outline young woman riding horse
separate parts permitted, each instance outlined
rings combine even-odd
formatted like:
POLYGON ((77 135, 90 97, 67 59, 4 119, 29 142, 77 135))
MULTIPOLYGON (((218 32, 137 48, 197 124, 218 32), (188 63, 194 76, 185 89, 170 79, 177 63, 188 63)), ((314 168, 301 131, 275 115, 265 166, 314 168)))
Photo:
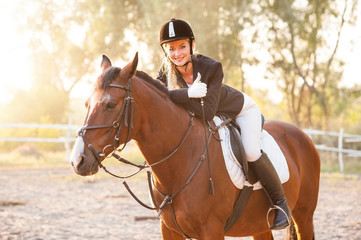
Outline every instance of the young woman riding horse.
MULTIPOLYGON (((228 174, 218 133, 208 134, 208 139, 204 139, 204 125, 202 119, 196 118, 182 107, 171 100, 172 91, 168 90, 161 82, 152 78, 147 74, 137 70, 138 56, 131 62, 122 68, 112 66, 111 61, 104 55, 101 67, 101 72, 93 92, 86 103, 87 111, 83 126, 79 131, 70 159, 74 170, 78 175, 87 176, 97 173, 100 167, 105 170, 103 162, 108 155, 120 152, 119 146, 125 146, 129 140, 134 139, 145 158, 147 163, 141 167, 150 169, 153 177, 152 193, 160 221, 162 237, 168 240, 183 240, 187 237, 205 240, 222 240, 226 236, 240 237, 253 236, 253 240, 272 240, 273 236, 266 219, 269 204, 263 190, 254 190, 242 214, 230 229, 225 227, 233 212, 236 201, 242 191, 234 186, 228 174), (214 195, 209 194, 209 178, 211 172, 214 185, 214 195), (204 164, 205 153, 208 146, 208 165, 204 164)), ((320 161, 316 148, 308 136, 295 126, 284 122, 267 120, 263 128, 274 138, 287 161, 289 172, 289 180, 282 185, 292 212, 290 229, 294 229, 298 239, 308 240, 314 239, 313 216, 317 205, 320 173, 320 161)), ((196 73, 201 72, 206 79, 208 71, 197 70, 199 64, 194 56, 191 65, 196 73)), ((174 91, 185 91, 188 96, 188 87, 174 91)), ((190 90, 190 97, 199 92, 190 90)), ((221 65, 213 61, 209 61, 217 65, 221 65)), ((200 111, 194 111, 200 116, 200 111)), ((211 85, 209 81, 204 84, 211 85)), ((273 189, 275 184, 271 181, 273 189)))
POLYGON ((256 103, 247 95, 222 83, 223 79, 223 73, 221 63, 203 55, 193 53, 195 38, 192 30, 189 24, 182 20, 176 19, 172 19, 162 26, 160 32, 160 44, 165 54, 162 67, 157 78, 161 81, 168 87, 172 101, 181 105, 186 109, 194 113, 197 117, 202 118, 202 107, 204 107, 204 116, 207 121, 212 120, 215 115, 225 115, 235 120, 239 126, 242 133, 241 137, 249 165, 259 179, 273 203, 276 207, 274 221, 271 230, 278 229, 282 229, 289 226, 290 211, 287 202, 281 183, 277 174, 266 153, 261 151, 261 113, 256 103), (200 105, 204 102, 204 106, 200 105))

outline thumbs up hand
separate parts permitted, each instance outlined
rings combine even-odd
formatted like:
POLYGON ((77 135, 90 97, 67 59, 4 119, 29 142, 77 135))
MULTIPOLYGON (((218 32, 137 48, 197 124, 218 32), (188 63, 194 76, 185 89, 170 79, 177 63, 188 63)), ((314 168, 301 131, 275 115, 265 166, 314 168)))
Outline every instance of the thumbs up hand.
POLYGON ((194 83, 198 82, 196 83, 200 83, 201 77, 201 75, 198 71, 197 76, 197 77, 194 82, 194 83))
POLYGON ((207 92, 207 85, 199 80, 201 80, 201 75, 198 71, 197 77, 194 81, 192 85, 188 90, 188 97, 191 98, 201 98, 206 96, 207 92))

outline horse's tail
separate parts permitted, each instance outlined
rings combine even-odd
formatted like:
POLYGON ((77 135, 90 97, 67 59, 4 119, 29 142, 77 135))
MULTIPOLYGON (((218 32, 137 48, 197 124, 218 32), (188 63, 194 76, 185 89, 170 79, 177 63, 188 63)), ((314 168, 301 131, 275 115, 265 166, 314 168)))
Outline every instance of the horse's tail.
POLYGON ((290 225, 286 233, 286 235, 287 239, 292 240, 298 240, 297 231, 297 227, 295 222, 291 216, 291 218, 290 225))

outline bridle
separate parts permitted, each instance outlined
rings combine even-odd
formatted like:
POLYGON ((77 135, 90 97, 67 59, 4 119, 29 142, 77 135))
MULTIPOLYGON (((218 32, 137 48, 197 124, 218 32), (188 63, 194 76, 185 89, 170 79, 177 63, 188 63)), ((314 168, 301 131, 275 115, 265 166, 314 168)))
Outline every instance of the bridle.
POLYGON ((78 131, 77 136, 82 138, 84 142, 87 146, 92 152, 97 161, 98 161, 99 167, 104 168, 101 162, 106 156, 105 151, 109 148, 111 148, 112 152, 116 151, 122 151, 126 146, 130 139, 130 134, 133 127, 133 99, 131 95, 131 79, 128 80, 128 85, 124 85, 118 84, 113 83, 109 84, 109 87, 114 87, 122 89, 126 91, 126 95, 122 104, 120 110, 116 119, 113 123, 109 124, 105 124, 89 126, 84 126, 78 131), (109 128, 108 137, 114 129, 116 131, 112 143, 107 145, 103 147, 102 152, 98 153, 90 142, 89 142, 84 135, 84 130, 102 129, 100 128, 109 128), (123 126, 128 127, 127 136, 125 141, 121 149, 117 149, 120 140, 120 136, 123 126))
POLYGON ((88 126, 84 126, 78 131, 77 136, 82 138, 87 147, 90 149, 93 155, 96 159, 99 167, 104 169, 104 171, 113 176, 122 179, 128 178, 133 176, 138 173, 142 170, 146 168, 154 167, 166 161, 178 151, 185 141, 189 134, 191 130, 194 123, 194 114, 190 112, 190 121, 188 129, 186 133, 183 137, 180 142, 175 149, 164 158, 152 164, 148 164, 145 162, 141 165, 133 163, 119 156, 116 152, 121 152, 126 146, 130 140, 130 136, 133 125, 133 98, 131 94, 132 90, 131 81, 132 78, 128 78, 128 85, 124 85, 112 83, 108 86, 118 88, 126 91, 126 95, 123 102, 117 117, 115 121, 111 124, 105 124, 88 126), (86 138, 84 134, 85 130, 101 129, 102 128, 109 128, 108 137, 114 129, 116 132, 113 141, 109 144, 104 147, 101 152, 97 152, 93 146, 86 138), (127 176, 120 176, 108 171, 106 167, 101 162, 106 156, 105 152, 109 147, 112 151, 111 152, 111 156, 116 158, 117 160, 126 164, 134 166, 140 169, 134 173, 127 176), (128 128, 126 139, 122 147, 118 149, 119 144, 121 131, 123 130, 123 126, 128 128))

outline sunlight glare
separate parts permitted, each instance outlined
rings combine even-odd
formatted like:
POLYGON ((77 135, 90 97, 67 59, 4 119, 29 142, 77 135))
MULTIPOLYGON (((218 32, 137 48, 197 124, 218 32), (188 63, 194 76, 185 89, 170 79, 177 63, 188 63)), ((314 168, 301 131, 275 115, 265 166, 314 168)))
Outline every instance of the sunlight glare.
POLYGON ((17 28, 13 16, 14 16, 13 12, 17 3, 16 1, 0 1, 0 27, 2 30, 2 38, 0 38, 0 53, 2 57, 0 59, 0 64, 2 71, 0 81, 0 103, 6 102, 10 100, 12 96, 12 91, 19 89, 29 89, 31 85, 31 81, 29 75, 29 65, 27 61, 27 51, 25 43, 17 33, 17 28))

